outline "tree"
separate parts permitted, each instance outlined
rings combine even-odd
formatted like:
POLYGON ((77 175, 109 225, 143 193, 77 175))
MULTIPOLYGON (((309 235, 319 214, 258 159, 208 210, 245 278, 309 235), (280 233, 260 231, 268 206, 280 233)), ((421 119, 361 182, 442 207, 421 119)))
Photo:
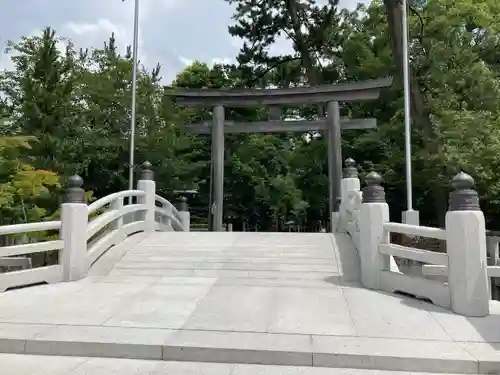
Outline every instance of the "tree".
POLYGON ((40 221, 54 213, 50 204, 50 192, 60 187, 58 175, 50 171, 36 169, 31 165, 19 161, 19 157, 22 151, 31 148, 31 144, 37 141, 32 137, 26 137, 20 136, 6 137, 0 137, 0 182, 0 216, 2 221, 2 225, 24 222, 40 221))
MULTIPOLYGON (((225 202, 226 216, 230 211, 241 218, 245 217, 255 225, 259 225, 261 229, 277 228, 287 215, 295 217, 301 215, 307 207, 302 198, 302 193, 297 187, 296 175, 292 171, 289 161, 293 152, 292 144, 275 135, 249 134, 227 134, 225 138, 225 190, 227 194, 225 202)), ((231 66, 216 65, 211 68, 201 62, 195 62, 178 75, 172 87, 203 88, 222 88, 239 87, 242 72, 231 66)), ((209 200, 210 188, 210 138, 205 136, 191 137, 199 152, 197 159, 202 166, 197 183, 200 188, 200 204, 204 206, 205 216, 209 200)), ((261 119, 265 112, 260 108, 250 108, 236 109, 228 108, 225 115, 229 120, 250 121, 261 119)), ((181 108, 180 110, 186 122, 202 122, 210 119, 211 114, 209 110, 201 108, 181 108)))
MULTIPOLYGON (((86 188, 94 191, 100 196, 125 188, 127 184, 128 156, 129 152, 132 61, 129 47, 122 56, 117 49, 113 34, 101 49, 75 51, 71 41, 56 36, 55 31, 47 27, 40 36, 22 38, 19 43, 9 41, 9 49, 14 52, 14 69, 0 73, 0 89, 5 95, 3 111, 11 117, 11 124, 2 128, 3 134, 33 136, 39 140, 29 152, 29 158, 35 167, 54 171, 64 176, 79 173, 84 179, 86 188)), ((159 167, 158 176, 168 182, 168 188, 159 184, 160 191, 177 189, 181 183, 177 181, 180 175, 178 166, 182 169, 182 163, 174 157, 179 147, 187 149, 186 142, 180 138, 175 129, 176 118, 170 103, 164 98, 159 65, 149 72, 143 68, 139 69, 137 90, 136 159, 140 163, 147 160, 159 167)))
POLYGON ((56 37, 55 31, 50 28, 45 28, 41 36, 23 37, 19 43, 8 42, 8 51, 15 54, 12 58, 14 65, 14 71, 4 71, 0 76, 0 91, 4 92, 7 98, 8 113, 12 122, 8 129, 8 134, 17 135, 34 136, 37 140, 30 150, 30 155, 33 159, 33 163, 35 167, 64 173, 75 168, 74 161, 70 158, 75 156, 76 143, 83 123, 78 108, 75 88, 78 78, 78 68, 81 58, 74 50, 72 44, 68 42, 64 51, 59 51, 58 44, 65 42, 64 39, 56 37))
MULTIPOLYGON (((140 66, 137 85, 136 161, 148 160, 153 163, 160 193, 173 199, 175 190, 198 188, 201 194, 192 202, 194 220, 203 221, 207 215, 210 190, 210 137, 184 134, 182 124, 211 120, 211 109, 178 107, 165 92, 180 87, 197 88, 278 87, 362 80, 390 75, 400 76, 400 7, 392 0, 378 0, 352 11, 340 10, 335 0, 322 5, 312 0, 225 0, 236 5, 235 19, 229 33, 244 40, 237 64, 209 66, 201 62, 194 63, 178 75, 171 87, 162 87, 159 65, 150 71, 140 66), (293 44, 290 53, 273 56, 270 51, 279 38, 288 39, 293 44)), ((113 34, 101 48, 76 51, 70 41, 56 36, 53 30, 47 29, 40 36, 28 37, 8 45, 15 53, 13 70, 0 73, 0 118, 10 118, 0 124, 0 135, 7 145, 18 143, 19 147, 3 146, 0 176, 3 218, 10 223, 57 215, 58 201, 43 198, 46 190, 58 189, 53 179, 54 173, 64 177, 76 172, 83 175, 86 187, 101 196, 127 187, 132 65, 130 48, 120 54, 113 34), (31 138, 30 148, 17 140, 31 138)), ((412 73, 413 155, 415 198, 423 223, 439 224, 444 217, 449 181, 461 168, 475 177, 484 200, 483 208, 491 224, 500 210, 498 172, 500 149, 499 23, 496 16, 500 4, 492 0, 429 0, 410 2, 410 52, 412 73)), ((327 190, 326 145, 320 134, 231 134, 225 136, 225 208, 264 230, 281 228, 283 222, 292 219, 312 228, 315 223, 328 217, 327 190)), ((342 114, 354 117, 377 117, 378 129, 368 131, 343 132, 343 154, 360 162, 362 175, 373 167, 383 173, 392 214, 397 217, 405 207, 403 105, 401 81, 397 80, 395 85, 374 101, 341 105, 342 114)), ((227 109, 226 119, 241 121, 264 120, 267 116, 265 108, 227 109)), ((317 117, 317 109, 304 106, 284 109, 285 116, 317 117)))
POLYGON ((262 78, 268 78, 263 82, 265 86, 271 77, 271 82, 280 86, 287 86, 291 84, 300 84, 305 82, 311 85, 317 85, 330 75, 329 79, 337 79, 338 73, 333 71, 323 68, 321 57, 325 50, 332 46, 336 47, 339 40, 337 35, 331 32, 333 26, 339 25, 340 15, 337 8, 339 0, 328 0, 324 6, 319 6, 316 0, 299 1, 295 0, 225 0, 231 4, 236 4, 236 12, 233 17, 236 23, 229 27, 229 33, 233 36, 243 39, 244 43, 237 58, 241 68, 249 75, 248 81, 254 82, 262 78), (270 56, 270 47, 277 41, 280 36, 292 42, 293 50, 290 54, 275 56, 270 56), (267 74, 271 72, 276 74, 267 74))

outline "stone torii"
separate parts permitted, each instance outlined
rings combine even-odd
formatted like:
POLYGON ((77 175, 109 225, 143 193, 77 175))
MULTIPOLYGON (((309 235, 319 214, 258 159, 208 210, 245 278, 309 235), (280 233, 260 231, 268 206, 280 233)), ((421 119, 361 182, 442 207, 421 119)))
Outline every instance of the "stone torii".
POLYGON ((341 198, 342 161, 341 146, 341 129, 367 129, 376 127, 376 119, 353 119, 340 117, 339 102, 348 102, 378 99, 381 89, 391 86, 392 77, 382 79, 306 87, 281 88, 277 89, 176 89, 165 93, 175 98, 177 104, 188 106, 213 107, 213 123, 190 124, 184 126, 184 130, 196 134, 212 134, 212 153, 214 197, 214 231, 223 231, 224 167, 224 134, 235 133, 255 133, 326 131, 328 147, 329 200, 331 228, 335 228, 335 224, 341 198), (326 103, 327 111, 326 117, 316 120, 281 120, 281 105, 320 104, 326 103), (263 105, 269 108, 269 121, 243 122, 225 121, 225 107, 246 107, 263 105))

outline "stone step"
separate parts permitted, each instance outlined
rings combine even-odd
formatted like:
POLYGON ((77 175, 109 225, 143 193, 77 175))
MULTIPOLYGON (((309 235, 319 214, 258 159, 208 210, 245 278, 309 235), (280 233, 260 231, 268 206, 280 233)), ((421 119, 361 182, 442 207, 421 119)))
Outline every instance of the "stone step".
POLYGON ((132 328, 99 326, 31 325, 12 324, 8 330, 4 324, 0 346, 0 353, 57 356, 120 358, 185 362, 223 363, 277 366, 294 366, 328 368, 345 368, 375 370, 473 374, 484 373, 498 373, 500 366, 500 344, 472 343, 462 343, 447 341, 378 338, 351 336, 333 336, 211 331, 132 328))
MULTIPOLYGON (((122 359, 51 356, 0 354, 0 366, 2 375, 87 375, 91 374, 100 375, 198 375, 410 375, 409 371, 378 371, 342 368, 335 369, 325 368, 278 366, 191 362, 180 362, 122 359)), ((428 373, 419 372, 420 375, 428 375, 428 373)))

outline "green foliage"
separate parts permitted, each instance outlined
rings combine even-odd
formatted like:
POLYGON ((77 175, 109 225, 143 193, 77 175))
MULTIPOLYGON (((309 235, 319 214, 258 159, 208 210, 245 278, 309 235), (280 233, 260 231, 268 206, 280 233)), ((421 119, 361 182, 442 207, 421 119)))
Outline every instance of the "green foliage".
MULTIPOLYGON (((191 202, 195 222, 206 223, 210 194, 210 137, 184 134, 182 124, 211 121, 211 109, 178 107, 164 91, 180 88, 284 87, 362 80, 400 74, 397 62, 400 51, 394 41, 401 37, 399 29, 388 27, 392 19, 399 26, 396 0, 375 0, 352 11, 340 8, 337 1, 287 1, 225 0, 236 7, 229 33, 243 42, 235 65, 209 65, 197 61, 180 73, 169 88, 162 87, 159 65, 150 71, 141 66, 137 83, 136 158, 138 162, 149 160, 154 166, 159 194, 174 199, 174 190, 197 188, 200 194, 191 202), (293 47, 288 53, 273 55, 271 51, 279 39, 287 39, 293 47)), ((132 61, 130 47, 123 55, 119 52, 113 35, 98 49, 77 51, 70 41, 59 37, 48 27, 41 35, 10 42, 7 47, 15 53, 13 70, 0 72, 0 117, 10 119, 0 124, 0 213, 4 222, 18 222, 57 217, 60 191, 58 175, 66 177, 76 172, 84 178, 86 189, 98 197, 126 188, 128 182, 132 61)), ((494 219, 500 212, 500 81, 500 2, 492 0, 429 0, 410 2, 410 56, 412 79, 412 160, 414 168, 415 204, 424 222, 439 224, 445 211, 450 178, 461 169, 475 176, 490 227, 500 226, 494 219)), ((321 134, 232 134, 225 137, 225 169, 226 213, 264 229, 281 230, 285 221, 293 220, 311 229, 319 221, 328 221, 328 189, 326 143, 321 134)), ((361 118, 374 116, 379 124, 376 130, 343 131, 343 156, 355 158, 363 173, 373 168, 383 173, 393 217, 398 218, 405 207, 403 104, 401 79, 391 89, 383 92, 378 100, 359 103, 341 103, 342 115, 361 118)), ((241 121, 263 120, 267 115, 263 107, 241 109, 227 108, 226 119, 241 121)), ((310 118, 321 115, 322 107, 284 107, 284 116, 310 118)))
POLYGON ((5 181, 0 184, 0 213, 3 224, 16 223, 20 217, 23 222, 41 221, 51 214, 50 207, 46 205, 52 191, 60 187, 58 175, 50 171, 36 169, 31 165, 19 161, 19 157, 22 151, 30 148, 35 140, 33 137, 25 137, 21 136, 5 137, 0 137, 0 181, 5 181))

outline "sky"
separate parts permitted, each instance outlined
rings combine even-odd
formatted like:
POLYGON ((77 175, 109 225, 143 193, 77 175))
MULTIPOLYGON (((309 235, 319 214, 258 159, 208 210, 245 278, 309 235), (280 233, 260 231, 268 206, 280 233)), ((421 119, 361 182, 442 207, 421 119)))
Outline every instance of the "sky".
MULTIPOLYGON (((139 58, 141 63, 150 69, 160 62, 162 69, 162 75, 164 83, 170 83, 178 73, 195 60, 211 63, 232 61, 237 54, 242 42, 230 36, 227 30, 234 9, 223 0, 140 0, 139 32, 139 58)), ((133 42, 134 0, 57 0, 0 0, 0 44, 3 48, 8 40, 18 41, 21 36, 37 35, 46 26, 52 26, 59 36, 70 38, 77 47, 100 48, 114 31, 119 46, 122 50, 133 42)), ((286 40, 280 40, 274 48, 274 52, 287 51, 290 47, 286 40)), ((0 69, 10 68, 10 58, 3 52, 0 56, 0 69)), ((341 5, 348 8, 354 8, 358 2, 365 2, 369 0, 340 0, 341 5)))

